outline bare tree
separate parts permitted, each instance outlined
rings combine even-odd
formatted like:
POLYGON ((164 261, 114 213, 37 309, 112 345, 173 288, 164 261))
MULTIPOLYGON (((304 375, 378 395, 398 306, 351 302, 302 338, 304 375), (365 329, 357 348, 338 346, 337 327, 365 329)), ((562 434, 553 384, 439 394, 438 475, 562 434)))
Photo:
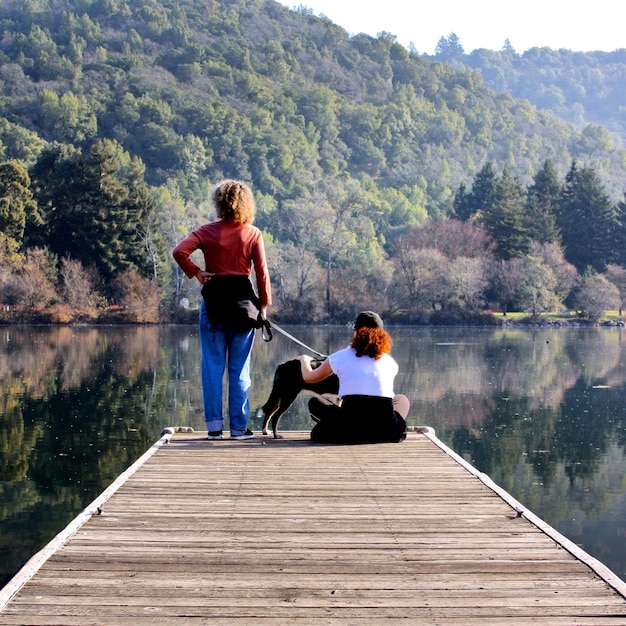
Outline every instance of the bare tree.
POLYGON ((492 290, 498 300, 505 316, 510 305, 520 311, 530 312, 533 317, 538 316, 540 313, 558 308, 560 302, 556 294, 557 278, 552 270, 539 257, 515 257, 511 259, 498 261, 493 264, 491 270, 491 282, 492 290))
POLYGON ((47 307, 57 295, 55 284, 55 264, 46 250, 39 248, 34 248, 27 251, 25 262, 18 273, 14 274, 7 288, 12 294, 15 303, 28 307, 47 307))
POLYGON ((565 258, 562 247, 556 243, 541 243, 533 241, 530 248, 530 255, 538 258, 547 266, 552 270, 556 279, 555 292, 560 301, 563 302, 578 283, 579 279, 579 275, 574 265, 568 262, 565 258))
POLYGON ((485 230, 471 222, 465 222, 454 219, 445 220, 429 219, 422 228, 413 230, 414 244, 421 247, 428 247, 437 249, 450 258, 454 258, 460 256, 469 258, 478 257, 484 258, 492 255, 496 246, 485 230))
POLYGON ((396 242, 394 258, 400 282, 404 289, 404 302, 409 309, 434 309, 446 299, 447 290, 444 281, 448 263, 447 259, 440 251, 430 248, 413 248, 407 240, 400 239, 396 242))
POLYGON ((607 277, 592 270, 589 270, 582 276, 580 288, 576 294, 575 301, 577 307, 585 317, 594 322, 600 320, 604 315, 606 310, 618 308, 620 303, 620 297, 619 290, 614 284, 609 281, 607 277))
POLYGON ((459 305, 471 310, 477 310, 482 306, 486 289, 488 284, 485 260, 477 257, 470 258, 459 256, 450 261, 448 267, 442 278, 448 289, 445 305, 459 305))
POLYGON ((560 304, 556 294, 557 279, 553 271, 537 257, 528 256, 521 259, 521 273, 516 296, 516 302, 522 311, 530 311, 533 317, 538 317, 542 312, 555 310, 560 304))
POLYGON ((621 318, 624 303, 626 300, 626 268, 619 265, 609 264, 607 268, 606 278, 618 288, 620 295, 619 314, 621 318))
POLYGON ((75 313, 83 315, 95 316, 99 301, 94 285, 97 281, 95 269, 85 269, 80 261, 68 258, 63 258, 61 262, 60 275, 62 282, 62 289, 65 300, 75 313))
POLYGON ((275 311, 281 316, 291 321, 310 322, 316 322, 323 318, 325 273, 314 254, 306 249, 299 250, 293 244, 289 242, 278 245, 269 241, 266 245, 266 252, 272 279, 273 298, 276 306, 275 311))
POLYGON ((143 276, 134 270, 128 270, 118 274, 114 281, 114 288, 117 293, 118 301, 124 308, 124 315, 130 321, 142 323, 155 323, 159 321, 160 289, 158 283, 143 276))
POLYGON ((490 267, 490 281, 493 293, 505 317, 507 314, 509 305, 512 304, 516 297, 519 284, 523 278, 524 266, 521 258, 517 257, 509 260, 497 260, 492 263, 490 267))

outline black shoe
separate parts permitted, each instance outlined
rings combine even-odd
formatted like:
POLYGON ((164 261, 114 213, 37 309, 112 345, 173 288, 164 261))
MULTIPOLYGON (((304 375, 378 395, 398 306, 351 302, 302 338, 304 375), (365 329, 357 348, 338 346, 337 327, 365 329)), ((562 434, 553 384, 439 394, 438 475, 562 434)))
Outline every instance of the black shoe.
POLYGON ((220 440, 224 437, 223 436, 221 429, 220 431, 209 431, 208 434, 207 439, 210 440, 220 440))
POLYGON ((243 433, 238 435, 232 435, 232 433, 230 439, 239 440, 245 440, 250 439, 254 437, 254 432, 249 429, 245 429, 247 430, 243 433))

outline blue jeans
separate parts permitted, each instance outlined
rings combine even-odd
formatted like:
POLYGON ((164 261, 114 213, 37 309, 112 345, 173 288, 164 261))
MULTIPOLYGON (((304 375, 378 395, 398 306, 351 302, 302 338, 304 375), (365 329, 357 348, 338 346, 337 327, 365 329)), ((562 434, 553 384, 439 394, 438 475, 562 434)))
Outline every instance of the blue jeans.
POLYGON ((223 383, 224 371, 227 364, 228 378, 228 413, 231 436, 244 434, 250 414, 249 391, 251 385, 250 370, 251 355, 255 334, 254 328, 248 331, 238 331, 224 325, 212 325, 209 321, 203 300, 200 305, 199 326, 201 349, 201 377, 202 381, 205 423, 208 431, 223 431, 223 383))

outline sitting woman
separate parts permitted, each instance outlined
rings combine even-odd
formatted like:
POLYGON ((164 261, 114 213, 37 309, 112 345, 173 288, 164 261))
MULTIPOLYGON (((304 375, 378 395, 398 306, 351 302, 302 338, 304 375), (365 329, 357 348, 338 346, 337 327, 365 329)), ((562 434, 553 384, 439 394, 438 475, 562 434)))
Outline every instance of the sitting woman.
POLYGON ((304 355, 299 357, 303 379, 307 382, 317 382, 335 373, 339 379, 339 392, 340 404, 335 404, 323 397, 312 397, 309 402, 309 409, 313 418, 317 423, 311 431, 311 440, 320 443, 355 443, 400 442, 406 438, 406 418, 410 405, 407 396, 394 394, 393 383, 399 368, 397 363, 390 355, 392 343, 379 315, 368 310, 359 314, 354 325, 354 335, 350 346, 332 354, 318 367, 313 370, 310 356, 304 355))

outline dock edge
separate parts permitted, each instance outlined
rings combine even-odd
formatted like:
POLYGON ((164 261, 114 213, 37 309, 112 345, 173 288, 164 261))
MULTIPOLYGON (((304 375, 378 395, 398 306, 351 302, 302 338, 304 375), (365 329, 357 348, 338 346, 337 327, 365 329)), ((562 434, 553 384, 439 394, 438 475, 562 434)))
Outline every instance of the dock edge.
POLYGON ((37 572, 49 558, 63 546, 92 516, 101 514, 104 506, 114 493, 122 487, 133 474, 164 445, 168 443, 175 432, 188 432, 194 430, 186 427, 167 427, 162 430, 160 437, 145 453, 123 472, 95 499, 43 548, 32 556, 7 584, 0 591, 0 613, 20 590, 37 572))
POLYGON ((626 583, 609 568, 600 561, 589 554, 540 518, 518 501, 510 494, 494 482, 488 475, 481 472, 444 443, 437 437, 433 428, 425 426, 420 426, 410 429, 425 436, 467 470, 512 507, 518 516, 525 518, 564 549, 571 553, 574 557, 586 565, 620 595, 626 599, 626 583))

